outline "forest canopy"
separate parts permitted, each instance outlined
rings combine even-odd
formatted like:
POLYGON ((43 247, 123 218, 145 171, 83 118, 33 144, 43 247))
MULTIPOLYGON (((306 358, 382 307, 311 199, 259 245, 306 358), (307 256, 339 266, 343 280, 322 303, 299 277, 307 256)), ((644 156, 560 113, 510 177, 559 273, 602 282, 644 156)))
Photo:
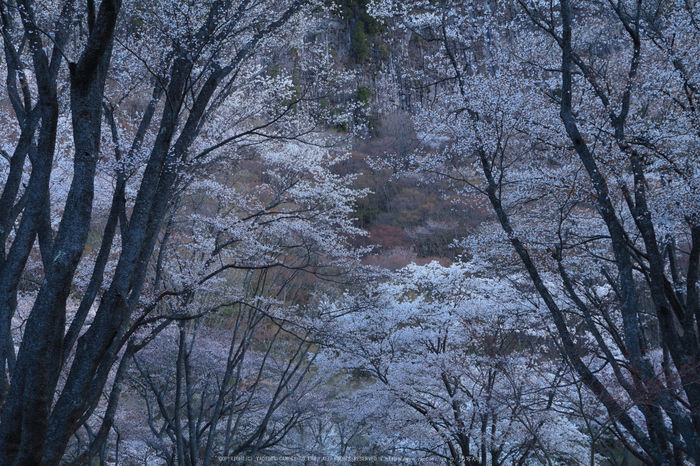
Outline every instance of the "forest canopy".
POLYGON ((0 3, 3 39, 0 162, 0 464, 241 464, 261 456, 292 464, 354 463, 358 457, 457 465, 602 464, 692 465, 700 463, 700 220, 698 80, 700 13, 694 1, 465 1, 157 0, 8 0, 0 3))

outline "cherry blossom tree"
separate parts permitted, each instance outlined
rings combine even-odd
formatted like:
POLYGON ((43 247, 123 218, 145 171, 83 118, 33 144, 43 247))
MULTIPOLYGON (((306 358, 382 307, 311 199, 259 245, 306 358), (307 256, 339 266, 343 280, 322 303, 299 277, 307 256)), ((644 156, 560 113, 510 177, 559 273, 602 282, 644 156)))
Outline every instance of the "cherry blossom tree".
POLYGON ((326 151, 286 144, 277 149, 266 147, 258 162, 244 169, 227 170, 237 182, 232 186, 225 184, 211 190, 213 181, 189 184, 188 195, 202 198, 174 215, 171 238, 192 229, 214 231, 197 231, 186 244, 175 243, 163 270, 162 283, 172 283, 167 289, 188 288, 197 291, 184 295, 168 314, 177 314, 179 326, 161 334, 136 357, 130 383, 145 401, 147 409, 142 422, 152 431, 144 439, 170 464, 210 464, 213 459, 224 457, 287 454, 296 452, 283 441, 290 430, 310 420, 313 405, 310 392, 319 383, 306 379, 316 357, 318 341, 316 328, 323 322, 312 317, 309 298, 319 280, 349 280, 348 268, 357 259, 357 252, 348 245, 347 236, 357 232, 350 215, 356 199, 366 193, 350 189, 351 176, 336 176, 329 169, 343 158, 329 156, 326 151), (188 285, 189 281, 204 282, 197 286, 188 285))
MULTIPOLYGON (((545 464, 587 464, 591 452, 590 439, 579 431, 578 417, 569 415, 573 406, 568 398, 563 368, 548 346, 550 319, 537 307, 522 301, 522 291, 505 277, 501 280, 483 277, 484 269, 475 263, 443 267, 434 262, 425 266, 411 265, 399 271, 393 280, 367 288, 367 295, 348 296, 346 301, 329 303, 326 313, 337 315, 328 338, 329 348, 323 357, 323 363, 341 373, 366 379, 364 385, 350 395, 351 404, 362 409, 350 408, 353 417, 363 417, 370 425, 368 437, 387 454, 415 458, 420 456, 457 465, 484 464, 528 464, 538 460, 545 464)), ((515 283, 524 277, 511 276, 515 283)))
POLYGON ((523 0, 512 2, 376 2, 374 14, 391 19, 429 42, 437 53, 426 68, 432 76, 433 106, 426 105, 415 121, 432 148, 416 153, 411 162, 420 170, 453 180, 456 194, 478 193, 491 205, 496 221, 462 244, 467 254, 525 271, 555 325, 561 350, 577 377, 607 410, 607 416, 593 421, 645 464, 679 464, 700 459, 697 384, 700 367, 700 347, 697 335, 698 279, 697 173, 696 154, 698 137, 696 108, 698 11, 695 2, 540 2, 523 0), (582 334, 592 338, 585 346, 578 342, 582 334))

